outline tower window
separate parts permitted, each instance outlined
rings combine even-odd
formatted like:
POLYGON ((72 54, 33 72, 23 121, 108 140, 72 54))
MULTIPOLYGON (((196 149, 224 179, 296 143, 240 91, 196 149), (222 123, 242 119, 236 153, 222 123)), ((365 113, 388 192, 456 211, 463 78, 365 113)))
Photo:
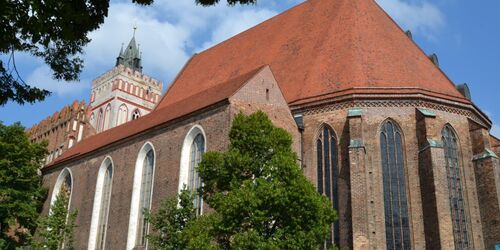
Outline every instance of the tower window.
POLYGON ((134 120, 138 119, 141 115, 139 110, 137 109, 133 111, 132 116, 132 120, 134 120))

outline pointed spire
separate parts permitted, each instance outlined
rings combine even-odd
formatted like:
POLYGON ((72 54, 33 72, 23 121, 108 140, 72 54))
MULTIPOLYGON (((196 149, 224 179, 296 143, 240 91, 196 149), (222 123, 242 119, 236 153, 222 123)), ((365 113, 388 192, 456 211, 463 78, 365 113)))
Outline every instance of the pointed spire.
POLYGON ((122 43, 122 48, 116 62, 116 66, 121 65, 132 69, 137 71, 141 71, 142 73, 141 56, 139 51, 139 47, 137 44, 135 40, 135 35, 137 27, 135 25, 133 28, 133 35, 124 52, 123 49, 123 45, 122 43))
POLYGON ((124 43, 121 43, 121 49, 120 50, 119 57, 122 57, 123 53, 123 49, 124 43))

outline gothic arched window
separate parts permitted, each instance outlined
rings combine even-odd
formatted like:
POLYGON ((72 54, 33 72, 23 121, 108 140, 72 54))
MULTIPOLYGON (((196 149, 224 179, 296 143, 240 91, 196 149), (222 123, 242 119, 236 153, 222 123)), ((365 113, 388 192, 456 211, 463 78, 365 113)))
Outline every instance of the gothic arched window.
POLYGON ((455 245, 455 249, 470 249, 471 247, 468 230, 468 226, 465 207, 460 166, 459 159, 459 153, 457 139, 456 135, 450 126, 445 126, 442 132, 442 139, 444 146, 444 150, 446 162, 446 169, 450 203, 453 228, 453 232, 455 245))
MULTIPOLYGON (((333 208, 338 211, 338 165, 337 156, 338 152, 337 147, 337 142, 334 131, 326 125, 321 129, 316 142, 317 164, 317 184, 318 192, 326 196, 331 200, 333 208)), ((334 222, 330 235, 325 243, 326 249, 330 249, 333 243, 338 246, 340 242, 340 237, 339 222, 334 222)))
POLYGON ((140 201, 139 209, 140 207, 139 219, 139 223, 137 239, 137 245, 145 245, 146 241, 146 237, 148 228, 148 223, 142 211, 150 209, 151 202, 153 171, 154 157, 153 150, 149 150, 145 157, 143 165, 140 201))
POLYGON ((126 105, 127 104, 122 104, 119 108, 118 113, 117 126, 122 124, 126 122, 127 122, 128 114, 128 109, 126 105))
POLYGON ((146 236, 149 228, 149 224, 144 214, 145 209, 147 211, 151 209, 151 202, 153 187, 153 183, 155 163, 155 152, 152 144, 148 142, 140 150, 136 163, 133 186, 128 235, 127 245, 127 249, 132 249, 138 246, 145 247, 147 242, 146 236))
MULTIPOLYGON (((199 163, 201 162, 204 151, 204 138, 202 134, 198 134, 193 141, 191 146, 190 159, 189 169, 188 186, 189 190, 196 192, 201 186, 201 179, 198 174, 197 168, 199 163)), ((202 200, 199 194, 194 201, 194 209, 195 207, 199 216, 202 211, 202 200)))
POLYGON ((141 115, 139 110, 137 109, 135 109, 132 114, 132 120, 134 120, 138 119, 141 115))
MULTIPOLYGON (((206 149, 206 143, 204 134, 203 130, 200 126, 196 125, 189 131, 184 140, 183 147, 182 145, 179 185, 179 192, 185 187, 189 189, 192 192, 197 192, 202 185, 202 181, 198 174, 197 168, 202 159, 204 153, 206 149)), ((203 205, 202 197, 198 194, 194 200, 193 199, 193 204, 196 209, 198 215, 202 215, 203 205)))
POLYGON ((393 121, 386 121, 383 125, 380 135, 382 171, 383 177, 384 203, 386 238, 387 250, 398 249, 411 249, 407 193, 406 186, 405 169, 403 149, 402 133, 398 126, 393 121))
MULTIPOLYGON (((95 122, 95 116, 93 112, 90 117, 90 124, 95 127, 96 127, 96 122, 95 124, 96 120, 95 122)), ((69 131, 69 125, 67 125, 68 129, 69 131)))
POLYGON ((113 172, 113 166, 111 158, 107 157, 102 163, 98 173, 97 180, 96 189, 94 197, 94 202, 90 233, 89 236, 89 243, 90 249, 105 249, 105 243, 108 220, 109 207, 110 203, 112 182, 113 172))
POLYGON ((112 105, 108 104, 105 110, 104 115, 103 123, 102 128, 101 130, 104 131, 108 129, 109 129, 110 121, 111 110, 111 106, 112 105))
POLYGON ((96 127, 95 127, 98 132, 102 131, 103 119, 103 111, 101 107, 98 112, 97 118, 96 127))

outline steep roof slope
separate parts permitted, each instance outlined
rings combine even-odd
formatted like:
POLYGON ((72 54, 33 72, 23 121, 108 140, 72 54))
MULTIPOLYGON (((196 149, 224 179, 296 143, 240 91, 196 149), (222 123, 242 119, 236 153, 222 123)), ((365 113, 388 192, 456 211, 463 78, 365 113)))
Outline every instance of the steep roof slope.
POLYGON ((75 146, 69 149, 65 152, 52 163, 43 168, 45 170, 75 157, 80 156, 121 140, 140 133, 157 126, 171 121, 228 99, 257 74, 267 66, 262 65, 258 67, 226 81, 213 86, 210 88, 187 97, 184 99, 160 109, 157 109, 150 113, 137 119, 116 127, 110 129, 85 139, 75 146))
POLYGON ((456 89, 454 85, 439 68, 434 65, 422 51, 373 0, 309 0, 222 43, 194 56, 180 73, 158 106, 160 108, 178 101, 195 92, 200 92, 259 65, 270 65, 283 92, 288 103, 292 104, 337 93, 385 93, 418 92, 462 102, 469 103, 456 89))

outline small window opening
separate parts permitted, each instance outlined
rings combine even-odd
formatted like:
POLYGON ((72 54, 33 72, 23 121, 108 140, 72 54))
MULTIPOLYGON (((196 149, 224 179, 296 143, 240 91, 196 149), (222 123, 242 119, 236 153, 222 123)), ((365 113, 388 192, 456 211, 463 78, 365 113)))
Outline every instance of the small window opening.
POLYGON ((266 100, 269 101, 269 89, 266 89, 266 100))

